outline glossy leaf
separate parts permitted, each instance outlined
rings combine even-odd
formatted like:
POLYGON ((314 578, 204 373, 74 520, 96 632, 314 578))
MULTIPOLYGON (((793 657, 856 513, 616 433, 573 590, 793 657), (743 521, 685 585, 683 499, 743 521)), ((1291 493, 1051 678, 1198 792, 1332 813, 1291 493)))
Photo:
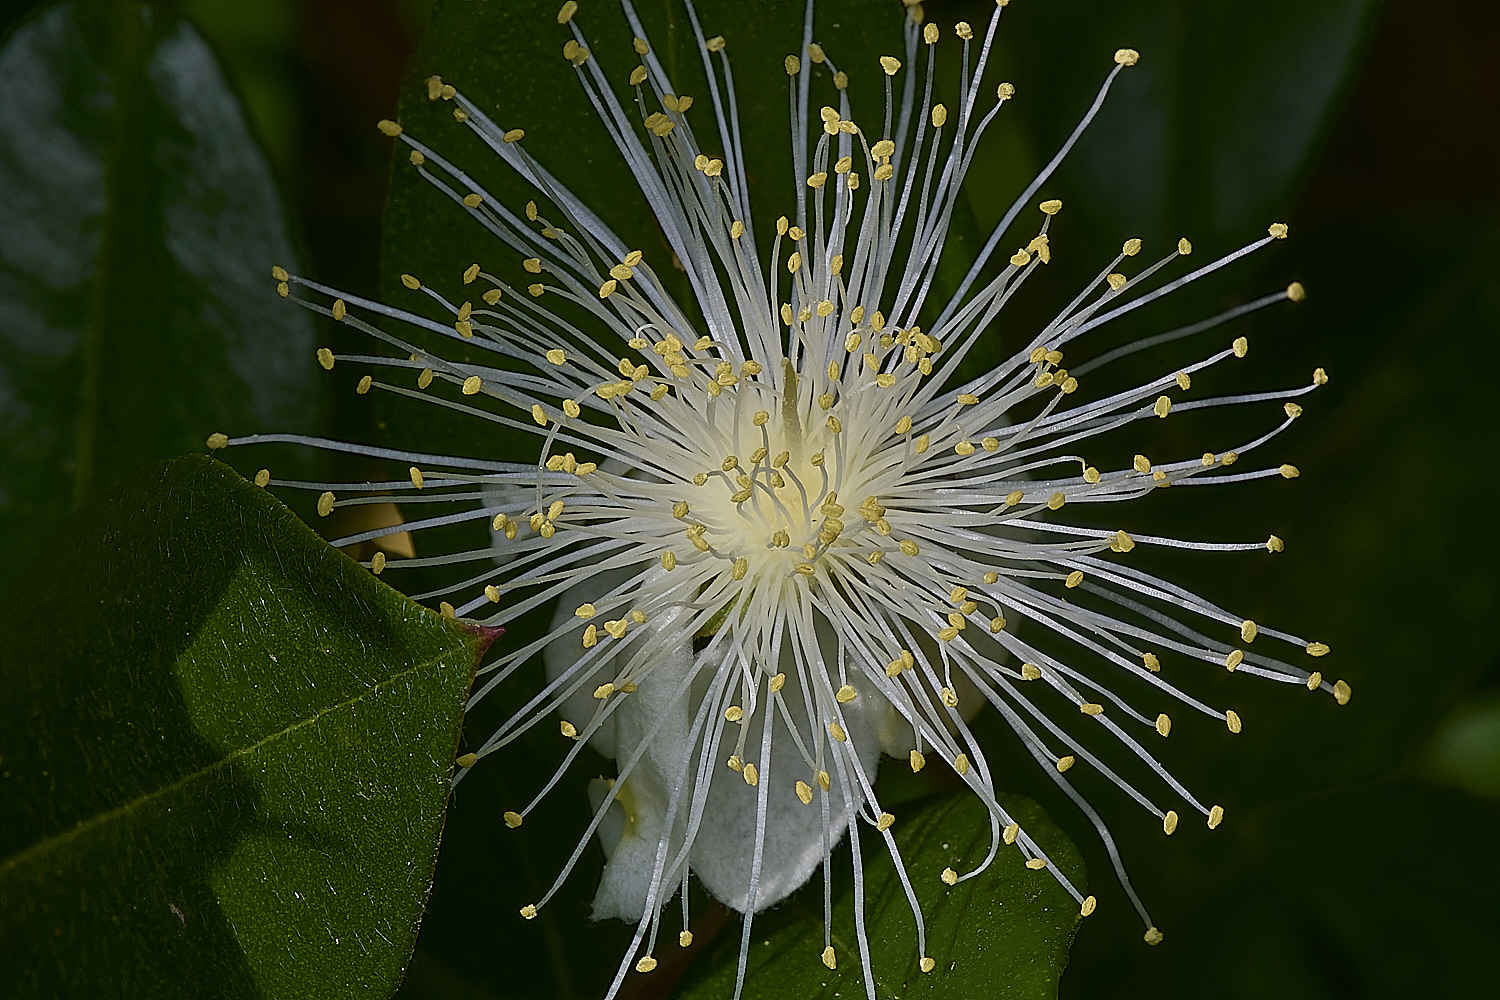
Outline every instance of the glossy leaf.
MULTIPOLYGON (((1028 870, 1018 849, 1003 846, 985 873, 949 887, 939 879, 945 867, 965 871, 983 860, 992 842, 988 812, 972 795, 962 792, 931 802, 910 816, 897 818, 896 840, 924 913, 928 955, 937 963, 931 973, 920 972, 915 923, 889 855, 877 838, 867 837, 864 844, 867 929, 878 996, 910 998, 980 997, 1017 1000, 1054 996, 1079 919, 1077 905, 1048 872, 1028 870)), ((797 896, 791 915, 772 930, 754 931, 744 995, 771 1000, 865 996, 855 934, 855 901, 851 890, 835 900, 833 930, 837 969, 829 970, 820 958, 824 947, 820 893, 797 896)), ((1006 797, 1003 803, 1077 886, 1086 882, 1082 860, 1074 846, 1033 801, 1006 797)), ((739 934, 726 934, 719 949, 715 971, 680 994, 683 1000, 708 1000, 732 994, 739 934)))
POLYGON ((8 996, 280 997, 390 995, 411 949, 433 868, 464 700, 487 636, 417 607, 322 542, 275 500, 215 460, 191 457, 149 467, 70 522, 21 587, 0 603, 0 979, 8 996))
POLYGON ((276 299, 268 268, 292 257, 283 211, 270 171, 210 50, 193 28, 150 5, 74 0, 52 6, 18 27, 0 50, 0 280, 0 514, 0 582, 12 579, 69 512, 142 463, 201 448, 208 431, 231 426, 244 431, 308 429, 314 412, 311 323, 276 299))

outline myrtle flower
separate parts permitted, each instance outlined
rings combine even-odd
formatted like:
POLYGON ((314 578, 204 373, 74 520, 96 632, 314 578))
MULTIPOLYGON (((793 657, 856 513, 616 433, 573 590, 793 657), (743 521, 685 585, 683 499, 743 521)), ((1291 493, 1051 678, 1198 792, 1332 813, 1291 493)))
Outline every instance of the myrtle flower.
MULTIPOLYGON (((493 543, 476 551, 368 563, 375 574, 405 566, 468 565, 467 578, 441 593, 445 612, 499 626, 555 607, 547 634, 492 661, 472 699, 479 701, 540 655, 548 682, 461 764, 460 775, 537 725, 557 726, 572 744, 561 766, 504 818, 515 828, 557 787, 587 744, 617 762, 616 778, 592 782, 593 820, 549 891, 520 909, 528 920, 553 897, 595 835, 608 855, 592 913, 638 924, 610 995, 632 968, 649 973, 680 889, 680 945, 690 943, 689 877, 741 914, 739 992, 754 917, 823 871, 826 963, 832 969, 830 853, 857 821, 883 836, 916 917, 919 968, 931 972, 918 897, 924 884, 969 880, 1009 850, 1059 881, 1088 915, 1095 908, 996 799, 995 760, 968 726, 987 702, 1097 828, 1153 944, 1162 938, 1127 879, 1105 823, 1072 787, 1069 768, 1095 768, 1172 833, 1183 809, 1216 828, 1224 813, 1179 783, 1146 745, 1170 734, 1169 702, 1241 730, 1241 718, 1176 686, 1199 670, 1224 669, 1349 697, 1349 686, 1279 657, 1324 656, 1329 647, 1248 620, 1131 565, 1138 545, 1225 552, 1281 551, 1280 539, 1214 544, 1074 524, 1075 506, 1136 500, 1158 489, 1296 476, 1293 466, 1256 462, 1325 375, 1287 391, 1192 399, 1193 378, 1248 352, 1241 336, 1128 391, 1090 396, 1080 379, 1125 354, 1198 333, 1303 292, 1296 284, 1195 324, 1071 365, 1093 331, 1288 234, 1285 225, 1210 264, 1188 270, 1189 241, 1143 267, 1141 240, 1129 239, 1042 330, 997 332, 996 316, 1054 251, 1049 230, 1062 202, 1041 201, 1034 231, 1011 232, 1138 53, 1122 48, 1077 129, 1001 220, 949 299, 929 297, 975 145, 1016 91, 985 80, 1003 0, 981 32, 961 21, 960 97, 952 108, 933 100, 939 28, 910 7, 902 51, 854 82, 816 42, 809 0, 800 54, 785 56, 794 170, 779 218, 751 206, 727 40, 707 35, 691 0, 686 7, 709 85, 707 101, 679 93, 630 0, 620 1, 634 41, 606 54, 589 51, 571 0, 558 13, 563 52, 672 248, 671 261, 630 246, 526 150, 525 138, 436 76, 427 90, 538 192, 524 207, 503 204, 432 147, 388 121, 380 128, 406 145, 413 168, 495 237, 495 256, 436 286, 403 275, 421 310, 357 298, 276 268, 279 294, 364 332, 384 353, 318 359, 369 367, 357 386, 419 398, 536 437, 534 461, 490 462, 282 435, 210 440, 216 446, 288 440, 409 465, 409 480, 336 486, 273 481, 322 490, 318 511, 359 503, 439 504, 440 514, 338 540, 340 546, 456 522, 489 521, 493 543), (882 753, 953 771, 991 812, 992 845, 968 870, 907 871, 874 779, 882 753), (1252 441, 1221 441, 1215 451, 1099 469, 1079 454, 1095 435, 1198 408, 1275 403, 1276 422, 1252 441), (1064 718, 1085 716, 1096 740, 1117 743, 1146 765, 1150 788, 1117 775, 1064 718), (486 352, 491 363, 454 360, 396 332, 403 325, 486 352), (657 276, 674 265, 685 272, 694 302, 675 302, 657 276), (974 352, 994 362, 962 378, 974 352)), ((862 912, 854 929, 868 996, 875 997, 862 912)), ((857 895, 866 844, 849 835, 857 895)))

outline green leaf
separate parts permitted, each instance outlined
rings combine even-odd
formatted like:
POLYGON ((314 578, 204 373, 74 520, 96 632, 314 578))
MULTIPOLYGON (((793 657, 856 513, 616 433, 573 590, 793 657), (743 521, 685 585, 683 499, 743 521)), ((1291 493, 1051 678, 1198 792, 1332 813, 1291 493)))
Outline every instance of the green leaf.
POLYGON ((1236 5, 1194 3, 1189 0, 1148 0, 1102 8, 1085 0, 1052 2, 1008 9, 995 62, 1018 89, 1014 105, 977 154, 975 171, 1008 181, 969 187, 980 220, 994 222, 1013 197, 1013 181, 1025 182, 1052 155, 1082 115, 1120 46, 1138 49, 1141 62, 1122 74, 1102 111, 1049 188, 1112 246, 1129 237, 1143 237, 1149 249, 1169 245, 1185 234, 1209 247, 1221 239, 1243 244, 1287 211, 1289 196, 1318 148, 1364 45, 1377 0, 1277 0, 1257 5, 1252 16, 1236 5))
POLYGON ((477 658, 490 638, 417 607, 315 537, 279 503, 215 460, 192 456, 150 467, 70 521, 27 580, 0 604, 0 975, 10 996, 293 997, 391 994, 412 946, 434 864, 462 711, 477 658))
POLYGON ((276 298, 269 272, 272 263, 294 264, 283 208, 266 163, 210 50, 191 25, 140 4, 73 1, 52 6, 19 27, 0 49, 0 311, 0 545, 0 583, 12 580, 69 512, 142 463, 201 448, 209 431, 307 430, 315 410, 311 321, 276 298))
MULTIPOLYGON (((918 1000, 925 997, 1054 998, 1078 922, 1078 905, 1048 872, 1027 869, 1017 848, 1003 846, 985 873, 949 887, 939 879, 944 867, 964 871, 983 861, 992 840, 988 811, 971 794, 959 793, 935 801, 895 826, 896 841, 923 910, 929 955, 936 963, 933 973, 920 972, 914 919, 888 853, 876 837, 864 838, 867 931, 877 995, 918 1000)), ((850 890, 835 901, 832 933, 838 968, 829 971, 822 962, 821 889, 801 893, 774 930, 753 934, 744 995, 763 999, 865 996, 854 926, 854 897, 850 890)), ((1001 802, 1077 886, 1085 883, 1083 862, 1075 847, 1031 800, 1002 796, 1001 802)), ((731 995, 735 978, 738 934, 729 934, 712 958, 715 970, 680 994, 681 1000, 708 1000, 731 995)))

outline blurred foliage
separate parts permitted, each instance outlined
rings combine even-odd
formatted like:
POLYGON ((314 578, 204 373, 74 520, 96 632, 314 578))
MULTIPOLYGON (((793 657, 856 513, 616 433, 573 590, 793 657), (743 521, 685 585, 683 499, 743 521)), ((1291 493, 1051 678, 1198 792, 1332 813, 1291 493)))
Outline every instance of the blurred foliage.
POLYGON ((69 521, 25 582, 0 600, 0 977, 8 997, 280 997, 389 995, 399 980, 421 917, 443 820, 463 706, 477 660, 491 637, 420 608, 320 541, 280 503, 212 458, 193 456, 148 467, 69 521))
MULTIPOLYGON (((1238 738, 1207 721, 1181 719, 1164 759, 1192 789, 1227 806, 1229 819, 1213 834, 1188 823, 1171 840, 1109 788, 1080 784, 1107 816, 1166 942, 1149 950, 1091 829, 1044 779, 1018 768, 1008 788, 1036 799, 1085 853, 1101 908, 1079 931, 1060 991, 1075 997, 1481 995, 1488 992, 1499 866, 1483 839, 1497 818, 1497 578, 1483 552, 1500 448, 1500 419, 1480 388, 1495 377, 1500 255, 1500 132, 1500 68, 1487 47, 1500 29, 1500 10, 1485 0, 1276 2, 1254 8, 1159 0, 1109 7, 1058 0, 1007 7, 992 73, 1019 89, 978 153, 969 206, 982 233, 1076 122, 1120 44, 1143 51, 1087 137, 1043 192, 1067 203, 1053 230, 1056 261, 1008 308, 1002 329, 1031 330, 1127 237, 1143 237, 1149 253, 1186 234, 1205 258, 1253 240, 1272 219, 1290 222, 1293 238, 1098 335, 1100 351, 1302 279, 1311 297, 1160 352, 1144 352, 1097 374, 1091 392, 1168 370, 1242 332, 1253 350, 1235 369, 1201 380, 1204 392, 1243 391, 1303 384, 1316 365, 1333 377, 1276 446, 1304 475, 1223 491, 1168 490, 1132 511, 1130 529, 1209 539, 1286 537, 1285 554, 1182 558, 1153 551, 1141 563, 1249 616, 1332 644, 1325 666, 1355 686, 1351 705, 1226 674, 1183 677, 1196 695, 1237 708, 1247 724, 1238 738)), ((186 0, 182 5, 221 56, 287 195, 312 275, 359 293, 379 290, 377 242, 390 148, 372 122, 399 113, 488 181, 491 161, 417 89, 434 70, 528 130, 528 145, 580 186, 596 185, 606 219, 626 229, 643 221, 612 155, 592 156, 585 107, 554 43, 550 6, 520 35, 466 31, 474 18, 522 18, 530 5, 447 0, 399 89, 421 14, 396 0, 186 0), (511 58, 523 44, 541 46, 540 64, 511 58)), ((536 921, 520 924, 509 901, 533 897, 565 858, 587 818, 585 796, 560 789, 518 837, 502 830, 500 815, 562 752, 539 735, 508 748, 505 767, 480 769, 456 794, 432 903, 402 995, 485 998, 597 996, 628 936, 623 924, 584 925, 601 853, 592 845, 565 891, 536 921)), ((450 206, 420 189, 404 161, 395 163, 384 290, 400 303, 395 274, 420 267, 438 283, 489 252, 450 206)), ((750 24, 728 3, 722 15, 743 92, 785 118, 779 57, 796 46, 795 30, 770 15, 750 24), (764 95, 751 84, 757 59, 772 64, 764 95)), ((433 439, 433 413, 369 409, 341 368, 314 390, 336 436, 433 439)), ((1196 415, 1149 428, 1152 452, 1193 454, 1254 432, 1275 416, 1268 405, 1242 414, 1196 415)), ((820 15, 819 38, 842 67, 856 65, 893 30, 883 22, 820 15)), ((737 924, 701 897, 691 977, 710 976, 737 924)), ((599 58, 620 71, 630 64, 611 3, 585 9, 599 58)), ((990 4, 932 1, 929 18, 981 22, 990 4)), ((774 218, 787 169, 776 165, 755 181, 763 211, 774 218)), ((471 717, 475 734, 512 708, 503 693, 471 717)), ((1101 460, 1143 449, 1130 437, 1098 442, 1101 460)), ((653 24, 675 24, 664 0, 642 4, 653 24)), ((502 440, 464 438, 466 453, 502 450, 502 440)), ((320 333, 338 351, 357 344, 343 328, 320 333)), ((907 798, 935 790, 893 773, 907 798)), ((1003 746, 1005 729, 992 719, 986 738, 1003 746)), ((49 530, 28 517, 32 545, 49 530)))
POLYGON ((201 448, 208 431, 231 425, 242 431, 312 429, 318 409, 306 360, 313 347, 311 323, 277 303, 268 276, 272 263, 293 263, 279 192, 209 49, 191 24, 142 5, 76 1, 53 6, 21 28, 0 47, 0 191, 0 441, 0 581, 11 582, 68 514, 144 462, 201 448))

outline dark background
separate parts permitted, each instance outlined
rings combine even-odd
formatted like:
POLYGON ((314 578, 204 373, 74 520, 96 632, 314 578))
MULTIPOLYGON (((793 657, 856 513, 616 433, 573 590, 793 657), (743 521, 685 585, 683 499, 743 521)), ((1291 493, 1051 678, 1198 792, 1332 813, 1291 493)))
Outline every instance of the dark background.
MULTIPOLYGON (((1319 66, 1320 51, 1291 53, 1269 32, 1261 76, 1203 61, 1201 41, 1259 32, 1281 7, 1156 2, 1105 13, 1088 4, 1015 4, 997 58, 1012 61, 1019 90, 1040 108, 1004 135, 1012 145, 989 155, 1000 194, 1059 141, 1098 80, 1049 65, 1048 51, 1104 36, 1171 60, 1175 72, 1123 82, 1116 108, 1050 188, 1080 212, 1071 245, 1141 236, 1156 247, 1186 231, 1208 253, 1284 219, 1294 237, 1180 308, 1189 313, 1301 279, 1310 299, 1239 325, 1255 347, 1244 369, 1255 386, 1300 384, 1318 364, 1332 376, 1280 447, 1304 472, 1296 483, 1256 483, 1232 496, 1166 496, 1143 516, 1189 537, 1285 537, 1285 555, 1230 564, 1164 559, 1154 563, 1201 594, 1332 644, 1324 669, 1354 685, 1351 705, 1216 679, 1207 692, 1246 716, 1244 735, 1189 730, 1170 765, 1209 801, 1224 801, 1230 817, 1216 833, 1185 828, 1170 842, 1102 790, 1094 796, 1125 847, 1133 879, 1168 937, 1148 950, 1087 824, 1024 771, 1010 788, 1039 798, 1084 850, 1102 907, 1080 930, 1061 992, 1068 997, 1203 996, 1353 997, 1489 995, 1500 924, 1500 704, 1491 513, 1500 483, 1494 386, 1500 322, 1500 58, 1500 8, 1486 0, 1391 0, 1356 16, 1347 2, 1303 5, 1355 25, 1346 62, 1319 66), (1279 181, 1237 203, 1234 191, 1208 183, 1216 156, 1273 158, 1284 138, 1273 130, 1216 133, 1186 111, 1155 130, 1152 108, 1184 108, 1218 81, 1223 97, 1195 113, 1231 117, 1235 101, 1296 100, 1277 88, 1283 52, 1327 71, 1329 96, 1279 181), (1173 151, 1167 174, 1133 151, 1154 142, 1173 151), (1218 133, 1216 149, 1183 148, 1218 133)), ((282 183, 311 274, 355 293, 377 294, 390 145, 369 125, 394 113, 407 62, 422 40, 426 0, 184 0, 178 6, 218 49, 282 183)), ((550 869, 551 845, 492 850, 494 811, 472 785, 456 799, 430 913, 404 997, 590 996, 613 964, 620 928, 582 926, 591 875, 575 878, 577 916, 517 931, 509 902, 521 872, 550 869)), ((350 393, 337 393, 325 420, 335 434, 368 437, 376 418, 350 393)), ((18 4, 0 14, 0 34, 33 5, 18 4)), ((999 211, 979 193, 972 206, 981 221, 999 211)), ((931 2, 928 14, 943 23, 961 16, 931 2)), ((1189 429, 1162 429, 1164 450, 1189 429)))

